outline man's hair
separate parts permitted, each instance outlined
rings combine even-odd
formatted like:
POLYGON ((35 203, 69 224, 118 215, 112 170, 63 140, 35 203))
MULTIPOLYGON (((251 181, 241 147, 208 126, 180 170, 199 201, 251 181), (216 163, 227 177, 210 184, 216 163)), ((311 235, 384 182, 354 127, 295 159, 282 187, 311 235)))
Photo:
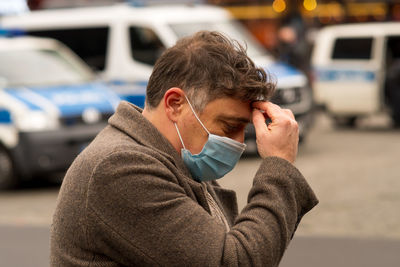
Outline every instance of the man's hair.
POLYGON ((247 56, 245 48, 236 41, 230 39, 218 32, 201 31, 191 36, 180 39, 173 47, 166 50, 157 61, 155 65, 147 87, 146 98, 146 104, 149 108, 153 108, 157 107, 163 98, 166 91, 173 87, 178 87, 185 91, 192 104, 197 111, 201 112, 206 105, 213 100, 224 97, 231 97, 245 101, 256 101, 269 99, 272 95, 275 88, 275 84, 269 81, 269 77, 263 69, 256 67, 252 60, 247 56))

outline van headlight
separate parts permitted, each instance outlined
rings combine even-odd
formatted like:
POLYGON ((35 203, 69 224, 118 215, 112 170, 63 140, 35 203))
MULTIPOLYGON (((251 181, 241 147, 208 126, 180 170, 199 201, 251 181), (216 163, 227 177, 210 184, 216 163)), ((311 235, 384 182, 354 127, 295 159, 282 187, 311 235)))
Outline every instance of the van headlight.
POLYGON ((299 87, 291 87, 289 88, 278 88, 275 93, 271 100, 274 103, 280 105, 289 105, 297 103, 301 101, 301 88, 299 87))
POLYGON ((16 123, 18 128, 22 131, 34 131, 49 130, 54 129, 58 127, 58 121, 53 117, 43 112, 39 111, 32 111, 19 116, 16 119, 16 123))

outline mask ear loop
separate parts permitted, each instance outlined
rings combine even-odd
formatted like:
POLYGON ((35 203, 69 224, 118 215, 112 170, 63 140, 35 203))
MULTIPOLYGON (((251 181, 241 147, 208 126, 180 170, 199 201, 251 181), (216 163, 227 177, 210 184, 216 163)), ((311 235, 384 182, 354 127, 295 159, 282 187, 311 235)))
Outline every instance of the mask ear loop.
POLYGON ((184 95, 192 111, 196 118, 203 128, 207 133, 209 136, 210 134, 210 133, 207 129, 203 124, 197 115, 189 100, 186 95, 184 95))
POLYGON ((174 122, 175 127, 177 131, 178 135, 184 149, 186 149, 185 145, 184 144, 183 140, 181 136, 178 128, 176 123, 174 122))

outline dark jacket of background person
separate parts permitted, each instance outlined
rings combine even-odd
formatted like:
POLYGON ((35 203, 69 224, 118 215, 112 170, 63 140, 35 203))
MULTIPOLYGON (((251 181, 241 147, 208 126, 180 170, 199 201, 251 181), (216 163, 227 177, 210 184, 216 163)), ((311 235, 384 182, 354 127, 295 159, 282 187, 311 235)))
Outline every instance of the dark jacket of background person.
POLYGON ((139 109, 123 101, 109 121, 109 124, 83 152, 78 156, 67 173, 60 192, 51 230, 51 266, 267 266, 277 266, 302 216, 317 203, 316 197, 299 171, 286 160, 276 157, 269 157, 264 159, 254 179, 254 183, 248 197, 249 203, 238 216, 235 192, 221 188, 216 182, 199 183, 192 179, 179 154, 167 140, 147 119, 142 116, 139 109), (210 193, 223 211, 230 225, 230 231, 219 221, 210 215, 210 209, 206 199, 205 190, 210 193))

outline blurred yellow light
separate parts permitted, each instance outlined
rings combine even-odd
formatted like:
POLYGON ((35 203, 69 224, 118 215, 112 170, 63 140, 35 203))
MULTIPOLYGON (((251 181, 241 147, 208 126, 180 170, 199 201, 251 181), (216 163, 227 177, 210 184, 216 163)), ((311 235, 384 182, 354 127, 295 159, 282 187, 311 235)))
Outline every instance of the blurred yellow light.
POLYGON ((286 4, 284 0, 274 0, 273 4, 272 5, 272 6, 274 10, 275 11, 279 13, 284 11, 286 8, 286 4))
POLYGON ((314 10, 317 6, 317 1, 315 0, 304 0, 303 3, 304 8, 309 11, 314 10))
POLYGON ((279 13, 278 15, 276 11, 274 11, 271 5, 256 5, 252 6, 226 6, 225 9, 227 9, 235 18, 240 19, 257 19, 264 18, 273 19, 279 17, 279 13))

